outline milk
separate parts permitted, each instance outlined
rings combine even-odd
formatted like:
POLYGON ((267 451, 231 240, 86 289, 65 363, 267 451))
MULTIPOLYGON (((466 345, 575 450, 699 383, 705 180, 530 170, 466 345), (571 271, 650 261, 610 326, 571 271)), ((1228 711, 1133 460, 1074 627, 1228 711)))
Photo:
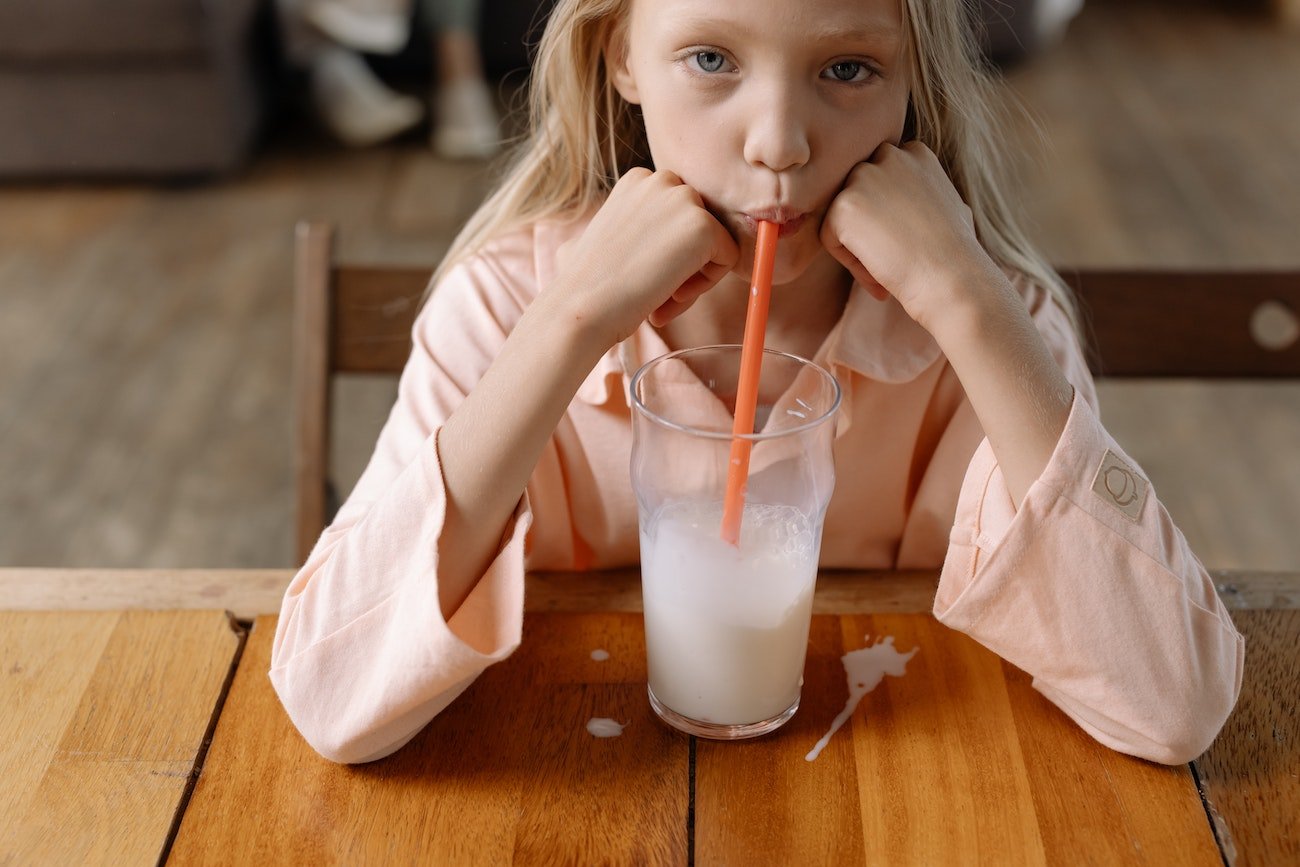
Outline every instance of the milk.
POLYGON ((691 720, 720 725, 742 725, 768 720, 793 707, 799 696, 808 637, 820 535, 808 516, 789 506, 746 504, 739 547, 721 540, 722 503, 708 503, 670 503, 642 522, 641 553, 649 686, 660 703, 691 720))
POLYGON ((841 658, 845 670, 849 695, 844 708, 833 721, 829 730, 805 757, 807 761, 814 761, 828 744, 832 736, 847 722, 864 696, 876 688, 886 675, 901 677, 905 674, 906 665, 920 648, 915 648, 906 653, 899 653, 894 647, 894 636, 887 636, 872 645, 846 653, 841 658))

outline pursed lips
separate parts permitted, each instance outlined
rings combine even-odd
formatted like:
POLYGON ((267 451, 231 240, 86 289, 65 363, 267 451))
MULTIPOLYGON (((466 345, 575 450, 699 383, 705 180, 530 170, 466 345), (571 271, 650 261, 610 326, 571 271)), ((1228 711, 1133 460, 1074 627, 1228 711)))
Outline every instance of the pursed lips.
POLYGON ((758 221, 767 221, 778 225, 778 237, 783 238, 790 236, 799 231, 807 217, 808 213, 788 208, 769 208, 740 213, 740 217, 748 234, 757 235, 758 221))

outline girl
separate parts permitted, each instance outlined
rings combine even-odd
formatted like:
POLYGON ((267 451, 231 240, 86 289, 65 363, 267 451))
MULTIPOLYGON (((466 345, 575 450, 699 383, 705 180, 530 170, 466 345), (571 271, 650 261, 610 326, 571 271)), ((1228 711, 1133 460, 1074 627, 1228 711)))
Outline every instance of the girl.
POLYGON ((1067 291, 1014 225, 996 178, 987 82, 977 72, 958 0, 560 0, 550 20, 534 70, 533 130, 510 173, 457 239, 417 324, 398 400, 364 476, 285 593, 269 675, 291 718, 316 751, 337 762, 366 762, 396 751, 520 639, 525 570, 621 567, 637 561, 637 514, 627 479, 631 432, 626 383, 637 366, 673 348, 740 341, 757 220, 781 224, 767 345, 813 358, 836 374, 845 390, 836 442, 838 484, 824 524, 823 567, 942 569, 933 613, 1033 675, 1034 686, 1106 746, 1160 762, 1185 763, 1209 745, 1237 699, 1245 647, 1204 571, 1137 468, 1101 426, 1067 291))

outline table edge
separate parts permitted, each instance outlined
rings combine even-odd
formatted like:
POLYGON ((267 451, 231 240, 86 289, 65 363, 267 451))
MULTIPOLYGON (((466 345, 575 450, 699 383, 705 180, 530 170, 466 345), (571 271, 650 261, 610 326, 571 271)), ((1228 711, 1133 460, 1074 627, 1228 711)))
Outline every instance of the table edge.
MULTIPOLYGON (((0 610, 173 610, 206 609, 226 610, 241 621, 279 612, 283 594, 296 572, 291 569, 115 569, 46 567, 0 567, 0 610)), ((822 614, 914 613, 931 611, 939 570, 821 570, 814 611, 822 614)), ((641 611, 639 569, 629 569, 583 572, 530 572, 524 608, 528 612, 641 611)), ((1300 572, 1272 571, 1210 570, 1222 599, 1229 610, 1300 609, 1300 572)))

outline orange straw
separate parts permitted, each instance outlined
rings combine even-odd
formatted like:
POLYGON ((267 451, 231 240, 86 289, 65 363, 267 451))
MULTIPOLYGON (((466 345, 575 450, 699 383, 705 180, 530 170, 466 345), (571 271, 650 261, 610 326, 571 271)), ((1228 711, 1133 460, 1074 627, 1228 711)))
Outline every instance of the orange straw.
POLYGON ((752 441, 743 437, 754 432, 757 398, 778 233, 778 226, 768 221, 759 221, 754 263, 741 352, 740 369, 722 524, 722 539, 733 545, 738 545, 746 491, 752 441))

